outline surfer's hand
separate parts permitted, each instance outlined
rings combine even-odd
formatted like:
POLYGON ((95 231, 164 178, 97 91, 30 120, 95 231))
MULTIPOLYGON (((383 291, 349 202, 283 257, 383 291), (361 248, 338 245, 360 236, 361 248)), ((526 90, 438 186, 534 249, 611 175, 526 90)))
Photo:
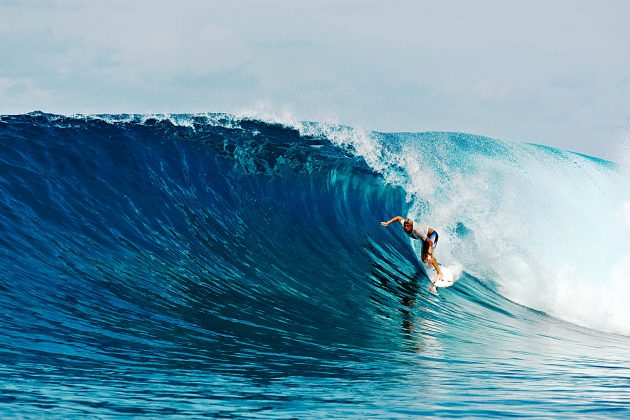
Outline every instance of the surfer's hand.
POLYGON ((380 222, 381 226, 386 227, 388 226, 388 223, 386 222, 380 222))

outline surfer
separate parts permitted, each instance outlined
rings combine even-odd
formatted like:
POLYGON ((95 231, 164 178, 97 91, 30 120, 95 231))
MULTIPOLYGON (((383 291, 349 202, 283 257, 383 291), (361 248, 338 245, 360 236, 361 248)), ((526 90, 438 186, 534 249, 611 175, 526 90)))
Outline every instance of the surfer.
POLYGON ((411 218, 405 219, 399 215, 386 222, 381 222, 381 226, 385 227, 394 222, 400 222, 406 234, 413 239, 419 240, 423 241, 421 260, 425 263, 431 264, 436 269, 438 280, 442 275, 438 262, 433 255, 434 248, 437 246, 438 238, 438 233, 432 228, 428 226, 415 224, 411 218))

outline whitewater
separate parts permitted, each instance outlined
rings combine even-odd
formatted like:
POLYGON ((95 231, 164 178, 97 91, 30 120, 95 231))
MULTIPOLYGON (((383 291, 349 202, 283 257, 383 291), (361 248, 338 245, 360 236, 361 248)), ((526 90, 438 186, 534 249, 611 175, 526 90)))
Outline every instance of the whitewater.
POLYGON ((373 417, 442 416, 465 417, 627 417, 630 413, 630 195, 630 175, 626 165, 548 147, 451 132, 381 133, 333 124, 223 114, 171 115, 57 115, 38 113, 0 116, 0 231, 0 412, 4 416, 100 416, 373 417), (432 226, 441 234, 435 257, 459 272, 457 283, 432 295, 418 257, 419 249, 398 226, 381 227, 379 223, 398 214, 432 226))

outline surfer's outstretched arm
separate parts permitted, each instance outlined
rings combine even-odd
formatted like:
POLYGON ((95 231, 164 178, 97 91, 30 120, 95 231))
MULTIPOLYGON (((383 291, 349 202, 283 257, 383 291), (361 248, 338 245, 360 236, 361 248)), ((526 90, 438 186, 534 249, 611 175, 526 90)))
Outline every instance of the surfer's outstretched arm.
POLYGON ((390 224, 394 222, 401 221, 405 220, 404 219, 404 218, 400 216, 396 216, 390 220, 386 222, 381 222, 381 225, 385 227, 386 227, 390 224))

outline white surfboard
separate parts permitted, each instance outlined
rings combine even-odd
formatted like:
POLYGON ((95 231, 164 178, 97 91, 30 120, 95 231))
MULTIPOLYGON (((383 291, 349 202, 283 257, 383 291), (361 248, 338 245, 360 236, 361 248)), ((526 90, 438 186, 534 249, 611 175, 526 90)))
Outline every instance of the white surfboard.
POLYGON ((432 266, 427 265, 426 268, 428 276, 433 284, 434 284, 438 287, 448 287, 454 284, 454 276, 451 270, 447 267, 440 265, 441 275, 440 277, 432 266))
POLYGON ((429 264, 424 264, 425 271, 431 282, 429 290, 434 293, 438 290, 435 288, 444 288, 452 286, 454 283, 454 274, 450 268, 440 264, 441 276, 438 276, 433 266, 429 264))

